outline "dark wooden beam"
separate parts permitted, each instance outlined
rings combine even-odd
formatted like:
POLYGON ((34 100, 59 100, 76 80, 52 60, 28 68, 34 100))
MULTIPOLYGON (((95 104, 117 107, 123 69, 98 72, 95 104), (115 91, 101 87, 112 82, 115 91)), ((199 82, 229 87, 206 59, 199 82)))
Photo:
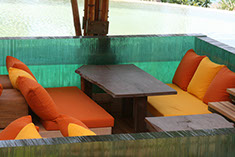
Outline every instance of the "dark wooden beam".
POLYGON ((81 36, 82 35, 81 28, 80 20, 79 16, 79 12, 78 7, 77 0, 71 0, 72 9, 73 13, 74 24, 76 36, 81 36))

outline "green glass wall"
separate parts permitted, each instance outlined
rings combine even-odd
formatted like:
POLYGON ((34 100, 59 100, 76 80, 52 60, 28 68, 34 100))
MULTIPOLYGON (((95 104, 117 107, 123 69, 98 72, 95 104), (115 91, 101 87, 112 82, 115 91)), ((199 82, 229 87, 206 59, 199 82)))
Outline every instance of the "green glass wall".
POLYGON ((195 49, 197 53, 201 55, 205 55, 209 57, 212 61, 219 64, 223 64, 227 66, 228 66, 229 69, 235 72, 235 48, 229 46, 212 39, 207 37, 199 37, 195 39, 195 49))
POLYGON ((195 37, 191 36, 121 36, 117 37, 108 37, 86 38, 82 38, 40 39, 4 39, 0 40, 1 52, 2 53, 0 63, 0 74, 7 74, 5 66, 5 59, 7 55, 13 56, 23 61, 32 70, 39 82, 41 84, 45 87, 77 86, 80 86, 79 81, 80 83, 79 77, 74 71, 83 64, 134 64, 165 83, 170 83, 181 58, 188 49, 195 48, 195 37))
POLYGON ((113 36, 109 37, 79 38, 74 38, 70 37, 66 38, 26 38, 28 39, 12 38, 0 39, 1 54, 0 63, 0 74, 7 74, 5 63, 5 59, 7 55, 13 56, 21 60, 28 65, 40 83, 45 87, 80 86, 80 76, 74 71, 83 64, 134 64, 165 83, 171 83, 175 71, 181 59, 188 49, 195 49, 198 54, 202 55, 206 55, 214 62, 227 65, 232 71, 235 71, 235 49, 225 45, 204 36, 176 35, 148 35, 143 35, 141 36, 113 36))

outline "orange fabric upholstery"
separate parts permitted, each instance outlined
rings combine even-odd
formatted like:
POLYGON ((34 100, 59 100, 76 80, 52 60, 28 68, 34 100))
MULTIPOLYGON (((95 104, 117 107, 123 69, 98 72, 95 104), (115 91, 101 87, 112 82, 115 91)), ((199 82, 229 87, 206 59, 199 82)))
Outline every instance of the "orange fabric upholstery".
POLYGON ((152 96, 148 97, 148 101, 149 105, 148 106, 148 110, 152 115, 157 116, 175 116, 188 115, 203 114, 207 114, 212 112, 208 111, 208 106, 199 99, 196 97, 184 91, 174 84, 168 84, 169 86, 177 91, 177 95, 172 95, 156 96, 152 96))
POLYGON ((231 71, 225 66, 217 73, 215 77, 212 81, 206 92, 205 97, 204 95, 203 102, 205 102, 207 105, 208 103, 209 102, 228 101, 230 101, 229 95, 226 91, 227 88, 235 88, 235 73, 231 71))
POLYGON ((68 125, 71 123, 76 124, 85 128, 88 129, 88 127, 83 123, 79 120, 69 116, 65 115, 60 115, 56 120, 56 121, 61 132, 64 137, 67 137, 68 135, 68 125))
POLYGON ((53 100, 44 88, 38 83, 33 80, 30 79, 25 77, 21 77, 19 76, 17 80, 17 85, 19 88, 19 89, 23 95, 26 100, 28 104, 35 114, 39 116, 42 120, 55 120, 59 115, 59 113, 57 111, 56 106, 53 100))
MULTIPOLYGON (((80 88, 74 87, 61 87, 59 88, 48 88, 46 89, 47 91, 55 102, 59 113, 67 115, 82 121, 86 126, 90 128, 105 127, 112 127, 114 124, 114 118, 101 107, 97 104, 79 89, 80 88)), ((54 128, 54 130, 58 130, 58 126, 57 128, 54 128)))
POLYGON ((25 116, 20 118, 19 118, 12 122, 1 132, 0 133, 0 140, 14 140, 20 131, 27 125, 31 123, 32 123, 32 119, 31 116, 25 116))
POLYGON ((1 96, 3 89, 2 85, 0 83, 0 96, 1 96))
POLYGON ((189 84, 198 66, 201 61, 205 56, 200 56, 195 53, 193 49, 189 49, 191 50, 188 50, 182 59, 176 71, 172 82, 177 85, 182 89, 185 91, 186 91, 189 84))
POLYGON ((28 65, 26 65, 21 61, 16 58, 15 58, 11 56, 7 56, 6 59, 6 64, 8 72, 9 72, 9 68, 11 67, 23 70, 30 74, 35 80, 36 80, 35 76, 33 74, 27 66, 28 65))

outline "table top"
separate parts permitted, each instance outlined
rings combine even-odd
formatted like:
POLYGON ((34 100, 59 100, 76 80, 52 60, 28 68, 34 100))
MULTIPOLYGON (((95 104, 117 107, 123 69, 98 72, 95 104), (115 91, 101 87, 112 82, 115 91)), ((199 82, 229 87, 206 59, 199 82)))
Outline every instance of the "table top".
POLYGON ((76 73, 80 74, 83 78, 96 85, 102 89, 115 98, 132 97, 138 97, 158 95, 164 95, 177 94, 177 91, 176 91, 149 74, 132 64, 128 64, 124 65, 84 65, 77 69, 76 73))
POLYGON ((233 128, 233 123, 228 122, 226 119, 221 116, 217 114, 213 113, 214 114, 206 114, 194 115, 182 116, 162 117, 146 117, 145 119, 147 123, 148 124, 156 131, 171 131, 190 130, 194 130, 209 129, 228 128, 233 128))
POLYGON ((223 101, 219 102, 209 102, 208 105, 210 110, 210 108, 212 109, 219 113, 228 118, 234 122, 235 122, 235 105, 228 101, 223 101))

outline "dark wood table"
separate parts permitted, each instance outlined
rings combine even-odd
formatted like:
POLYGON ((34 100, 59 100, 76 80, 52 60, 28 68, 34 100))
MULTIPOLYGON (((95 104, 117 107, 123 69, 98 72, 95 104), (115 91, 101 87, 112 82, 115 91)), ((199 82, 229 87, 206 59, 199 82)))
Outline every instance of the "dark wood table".
POLYGON ((84 65, 77 69, 76 73, 80 74, 81 78, 81 88, 88 96, 92 97, 92 84, 96 85, 112 96, 114 98, 122 98, 123 100, 122 107, 122 111, 124 116, 131 116, 133 111, 134 125, 136 132, 141 132, 146 130, 146 125, 144 121, 147 111, 147 96, 178 94, 175 90, 166 85, 149 74, 142 70, 136 66, 131 64, 126 65, 84 65))
POLYGON ((211 129, 226 128, 234 128, 233 123, 228 122, 226 119, 221 116, 217 114, 213 113, 214 114, 206 114, 194 115, 182 116, 162 117, 146 117, 146 121, 148 129, 151 131, 159 132, 166 131, 172 131, 191 130, 211 129))

